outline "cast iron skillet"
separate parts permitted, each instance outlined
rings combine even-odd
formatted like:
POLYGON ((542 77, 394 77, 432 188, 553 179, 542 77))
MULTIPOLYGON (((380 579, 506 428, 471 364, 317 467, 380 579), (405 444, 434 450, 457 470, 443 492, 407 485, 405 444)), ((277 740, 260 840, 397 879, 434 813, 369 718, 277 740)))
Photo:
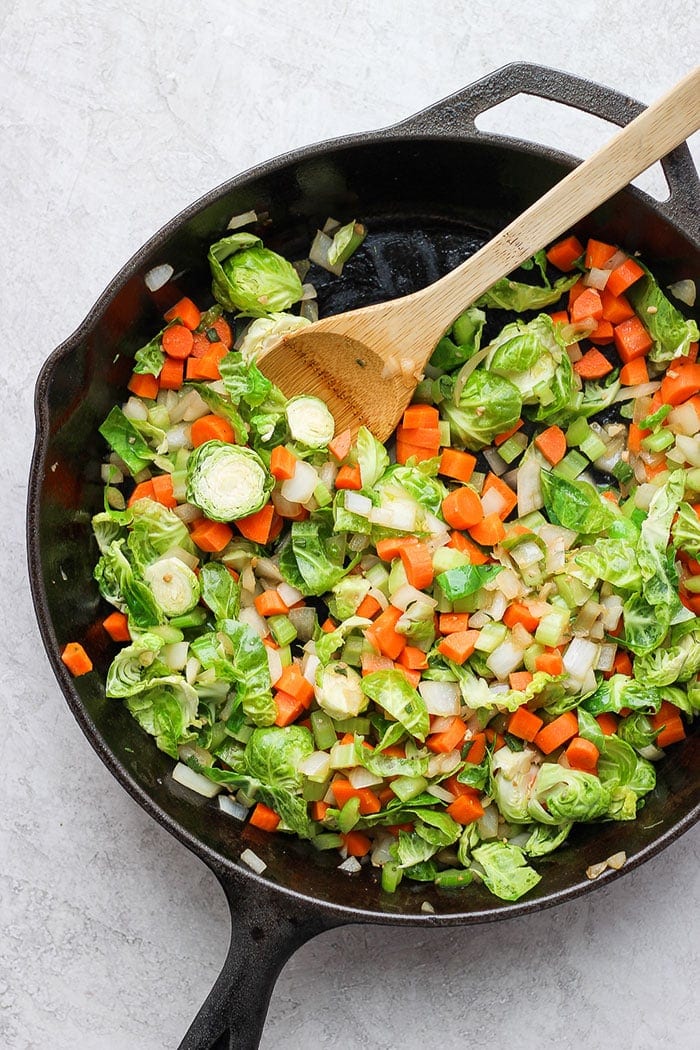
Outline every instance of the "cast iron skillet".
MULTIPOLYGON (((338 861, 299 842, 241 827, 211 803, 175 784, 169 776, 172 763, 139 728, 121 703, 104 699, 103 677, 112 654, 100 622, 105 614, 90 573, 95 557, 89 517, 101 507, 100 462, 105 451, 96 429, 111 405, 122 398, 132 353, 156 331, 163 311, 185 291, 200 302, 209 302, 206 247, 223 233, 230 215, 252 208, 269 216, 261 230, 267 244, 294 259, 305 255, 314 230, 329 214, 344 220, 357 216, 367 222, 371 236, 340 279, 318 276, 321 309, 325 314, 409 292, 439 277, 530 204, 575 164, 574 158, 537 146, 476 131, 477 114, 521 92, 558 101, 622 125, 642 110, 640 104, 613 91, 557 71, 513 63, 394 127, 309 147, 264 164, 210 192, 166 225, 131 259, 99 299, 80 328, 49 357, 35 386, 37 433, 29 487, 28 540, 31 587, 43 641, 62 690, 85 735, 109 769, 140 805, 208 865, 221 882, 231 907, 232 943, 221 975, 181 1045, 181 1050, 257 1048, 275 978, 296 947, 322 931, 355 922, 434 926, 488 922, 537 910, 571 899, 618 876, 611 870, 593 884, 585 878, 586 867, 624 848, 628 857, 624 873, 654 855, 694 824, 700 814, 699 738, 694 734, 658 766, 659 784, 637 821, 579 828, 567 847, 537 862, 543 880, 527 899, 512 905, 495 899, 478 886, 454 893, 419 884, 402 884, 394 896, 383 895, 370 872, 351 878, 336 871, 338 861), (59 659, 60 648, 69 640, 80 640, 93 657, 97 671, 74 681, 59 659), (173 264, 177 277, 158 294, 148 293, 142 275, 161 261, 173 264), (238 862, 242 849, 250 846, 269 866, 260 878, 238 862), (433 905, 436 914, 420 912, 425 899, 433 905)), ((685 145, 662 162, 672 195, 662 204, 631 188, 594 213, 580 230, 640 251, 663 281, 699 276, 698 177, 685 145)))

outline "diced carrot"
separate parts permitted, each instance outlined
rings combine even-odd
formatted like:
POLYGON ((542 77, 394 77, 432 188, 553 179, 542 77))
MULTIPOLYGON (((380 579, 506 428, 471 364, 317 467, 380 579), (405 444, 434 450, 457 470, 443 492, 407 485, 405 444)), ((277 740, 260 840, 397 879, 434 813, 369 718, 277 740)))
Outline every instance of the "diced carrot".
POLYGON ((218 317, 209 328, 214 330, 218 336, 220 341, 227 350, 231 347, 233 340, 231 329, 228 323, 223 317, 218 317))
POLYGON ((406 646, 407 642, 406 637, 395 630, 396 624, 403 614, 402 610, 390 605, 374 622, 371 627, 366 628, 365 635, 375 649, 388 658, 395 660, 406 646))
POLYGON ((220 416, 213 414, 209 414, 195 420, 191 426, 191 442, 195 448, 211 440, 216 440, 231 443, 235 442, 234 430, 228 421, 220 416))
POLYGON ((426 669, 428 665, 426 654, 421 650, 414 646, 407 645, 398 657, 398 662, 404 667, 414 671, 420 671, 426 669))
POLYGON ((78 677, 90 672, 93 668, 93 664, 90 658, 81 644, 77 642, 70 642, 64 648, 61 653, 61 659, 65 665, 74 677, 78 677))
POLYGON ((336 460, 341 461, 345 459, 350 451, 352 440, 352 431, 348 428, 339 434, 335 435, 332 440, 328 445, 329 450, 336 460))
POLYGON ((414 446, 401 440, 397 440, 396 445, 396 461, 400 464, 405 464, 414 457, 417 462, 421 462, 433 458, 434 454, 431 450, 423 447, 414 446))
POLYGON ((536 657, 535 662, 535 667, 536 671, 540 671, 552 675, 559 675, 563 673, 563 663, 561 654, 557 649, 550 652, 545 652, 536 657))
POLYGON ((465 484, 469 481, 476 465, 476 457, 466 452, 451 448, 444 448, 441 455, 438 473, 454 479, 465 484))
MULTIPOLYGON (((261 616, 285 615, 289 612, 289 608, 281 597, 276 589, 269 589, 264 591, 254 599, 254 604, 257 611, 261 616)), ((284 689, 284 686, 279 687, 284 689)))
POLYGON ((192 331, 197 328, 201 320, 201 314, 199 310, 192 300, 187 297, 183 297, 170 308, 164 315, 164 319, 168 322, 179 320, 184 326, 192 331))
POLYGON ((356 490, 360 490, 362 486, 361 474, 359 465, 353 466, 345 465, 340 468, 335 480, 335 489, 356 490))
POLYGON ((355 615, 371 619, 382 609, 381 604, 372 596, 368 594, 361 601, 356 610, 355 615))
POLYGON ((217 348, 218 344, 211 344, 209 348, 205 354, 198 358, 190 356, 187 360, 186 377, 188 381, 216 381, 220 379, 219 362, 221 359, 221 353, 217 348))
POLYGON ((471 745, 466 755, 466 761, 479 765, 483 760, 485 756, 487 743, 485 733, 476 733, 472 739, 471 745))
POLYGON ((492 546, 498 543, 504 538, 506 530, 500 517, 498 514, 493 513, 484 517, 483 521, 469 529, 470 536, 477 542, 485 546, 492 546))
POLYGON ((568 297, 568 309, 570 311, 577 298, 587 290, 582 278, 579 278, 569 290, 568 297))
POLYGON ((357 858, 365 857, 370 851, 372 847, 372 841, 367 835, 360 831, 356 830, 353 830, 341 836, 348 855, 357 858))
POLYGON ((280 445, 275 447, 271 453, 270 466, 270 473, 278 480, 287 480, 293 478, 298 460, 285 446, 280 445))
POLYGON ((611 272, 606 284, 606 287, 613 296, 618 296, 627 291, 627 289, 644 275, 644 271, 640 265, 632 258, 628 258, 611 272))
POLYGON ((403 537, 391 537, 377 541, 376 550, 378 557, 385 561, 392 561, 399 556, 402 549, 410 539, 403 537))
POLYGON ((634 386, 649 382, 649 374, 645 357, 638 357, 623 365, 620 371, 620 381, 623 385, 634 386))
POLYGON ((314 686, 304 677, 298 664, 292 663, 284 668, 280 677, 275 684, 276 688, 284 691, 302 703, 307 709, 310 705, 314 696, 314 686))
POLYGON ((551 753, 567 741, 578 734, 578 718, 573 712, 569 711, 560 716, 540 730, 534 741, 535 745, 546 754, 551 753))
POLYGON ((566 438, 564 433, 560 427, 556 425, 552 425, 543 431, 536 437, 535 442, 536 446, 551 465, 555 465, 563 459, 566 453, 567 447, 566 438))
POLYGON ((249 819, 249 824, 267 832, 274 832, 280 823, 280 818, 277 813, 269 807, 262 803, 257 803, 249 819))
POLYGON ((664 699, 661 704, 658 712, 650 716, 650 722, 653 728, 661 731, 655 741, 656 745, 661 748, 667 747, 686 738, 685 729, 677 707, 664 699))
POLYGON ((616 325, 635 316, 635 311, 627 298, 623 296, 614 296, 606 287, 601 294, 601 298, 603 309, 603 320, 607 321, 614 325, 616 325))
POLYGON ((177 390, 181 388, 184 376, 184 362, 167 356, 164 362, 159 377, 159 386, 161 390, 177 390))
POLYGON ((455 717, 449 728, 441 732, 429 735, 426 739, 426 746, 434 753, 447 753, 461 747, 466 733, 466 725, 461 718, 455 717))
POLYGON ((587 269, 596 268, 605 268, 605 263, 616 253, 617 249, 611 245, 593 238, 589 238, 587 243, 584 264, 587 269))
POLYGON ((466 537, 460 531, 454 531, 450 533, 450 541, 448 546, 457 550, 464 554, 468 555, 472 564, 485 564, 488 560, 487 556, 481 551, 479 547, 466 537))
POLYGON ((467 529, 481 522, 484 517, 480 497, 473 489, 467 486, 461 486, 450 493, 442 502, 442 513, 447 524, 456 529, 467 529))
POLYGON ((369 652, 364 652, 361 656, 361 661, 362 677, 366 676, 377 671, 390 670, 394 669, 394 661, 387 657, 369 652))
POLYGON ((678 594, 683 605, 691 611, 697 616, 700 617, 700 595, 692 594, 682 591, 678 594))
POLYGON ((403 415, 402 422, 402 426, 407 429, 425 428, 430 429, 437 429, 439 422, 439 413, 437 409, 432 406, 424 404, 413 404, 408 406, 403 415))
POLYGON ((323 801, 316 801, 311 803, 310 812, 311 819, 320 822, 324 820, 327 812, 330 807, 330 804, 323 801))
POLYGON ((570 320, 569 315, 567 310, 562 309, 562 310, 555 311, 550 314, 550 318, 554 324, 562 324, 564 325, 569 324, 570 320))
POLYGON ((154 500, 167 508, 171 509, 177 506, 178 502, 173 493, 173 480, 170 474, 165 473, 160 475, 156 475, 151 479, 154 500))
POLYGON ((291 724, 297 720, 306 709, 305 705, 301 701, 282 690, 277 690, 274 695, 274 701, 276 706, 277 712, 274 724, 280 727, 284 727, 291 724))
POLYGON ((127 387, 135 396, 146 399, 153 400, 156 398, 159 388, 159 382, 157 377, 151 374, 143 374, 133 373, 127 387))
POLYGON ((548 261, 553 265, 563 272, 569 272, 574 269, 575 262, 582 257, 584 253, 584 248, 580 241, 575 236, 570 235, 550 247, 546 254, 548 261))
POLYGON ((147 498, 155 501, 155 495, 152 480, 148 480, 143 482, 138 483, 129 497, 127 501, 127 507, 131 507, 137 500, 147 498))
POLYGON ((484 813, 484 808, 478 799, 470 795, 461 795, 446 807, 446 811, 458 824, 467 825, 481 818, 484 813))
POLYGON ((511 735, 530 742, 533 741, 544 724, 542 719, 530 711, 523 705, 512 714, 508 723, 508 731, 511 735))
POLYGON ((197 521, 190 534, 191 539, 200 549, 211 553, 215 553, 223 549, 232 539, 233 531, 227 523, 217 522, 205 518, 197 521))
POLYGON ((327 618, 321 625, 321 631, 325 633, 331 633, 336 629, 336 625, 331 618, 327 618))
POLYGON ((700 344, 699 342, 694 342, 689 345, 688 353, 684 359, 686 362, 690 362, 695 363, 698 359, 700 344))
POLYGON ((368 788, 355 789, 349 781, 343 778, 338 778, 331 783, 331 790, 336 800, 337 806, 342 809, 349 799, 356 797, 360 802, 359 810, 362 816, 381 811, 381 804, 375 792, 368 788))
POLYGON ((169 357, 179 360, 184 360, 190 355, 193 344, 193 339, 192 332, 182 324, 175 324, 164 331, 162 336, 161 343, 163 349, 169 357))
POLYGON ((128 625, 128 619, 126 615, 119 611, 115 611, 103 620, 103 627, 109 635, 112 640, 116 642, 127 642, 131 640, 131 637, 128 625))
MULTIPOLYGON (((460 782, 457 775, 454 774, 442 782, 444 787, 452 794, 457 797, 465 795, 478 798, 481 796, 481 791, 467 784, 460 782)), ((477 735, 482 737, 484 742, 484 753, 485 751, 485 737, 483 733, 477 735)))
POLYGON ((416 542, 412 544, 405 544, 399 552, 408 583, 419 590, 425 590, 433 583, 434 573, 431 552, 425 543, 416 542))
POLYGON ((614 343, 621 359, 625 364, 638 357, 645 356, 653 344, 653 340, 638 317, 635 316, 615 326, 614 331, 614 343))
POLYGON ((493 443, 496 447, 500 447, 507 440, 520 430, 524 423, 523 419, 519 419, 510 429, 499 434, 494 438, 493 443))
POLYGON ((438 645, 438 651, 444 656, 461 665, 473 654, 480 632, 476 630, 467 630, 452 633, 443 638, 438 645))
POLYGON ((628 449, 632 452, 637 453, 641 451, 641 440, 651 432, 648 430, 640 428, 637 424, 632 422, 629 424, 628 435, 628 449))
POLYGON ((678 406, 700 392, 700 364, 693 362, 685 362, 681 359, 671 363, 661 383, 660 392, 663 403, 678 406))
POLYGON ((594 380, 602 378, 613 370, 612 364, 596 348, 591 348, 577 361, 573 365, 574 370, 583 380, 594 380))
POLYGON ((441 443, 440 432, 438 428, 417 428, 409 429, 398 425, 396 432, 396 436, 397 442, 417 448, 421 448, 429 451, 432 455, 436 455, 440 447, 441 443))
POLYGON ((520 671, 509 674, 509 685, 512 690, 519 691, 525 691, 533 678, 532 672, 527 671, 520 671))
POLYGON ((577 324, 587 319, 591 318, 596 321, 602 319, 602 303, 600 294, 597 289, 591 288, 587 288, 576 299, 572 306, 570 311, 572 324, 577 324))
POLYGON ((615 734, 618 726, 618 718, 612 713, 605 712, 596 716, 596 721, 603 734, 607 736, 615 734))
POLYGON ((567 747, 565 754, 570 767, 577 770, 592 773, 596 771, 598 761, 600 753, 595 744, 588 740, 576 735, 567 747))
POLYGON ((505 611, 502 617, 502 622, 512 630, 518 624, 522 625, 528 632, 533 633, 537 630, 540 618, 532 614, 528 606, 522 602, 514 601, 508 607, 505 611))
POLYGON ((487 742, 493 746, 495 752, 505 745, 505 739, 503 735, 497 732, 494 728, 489 726, 484 732, 487 742))
POLYGON ((442 635, 447 635, 459 632, 464 632, 468 629, 469 619, 469 614, 442 613, 439 618, 439 630, 442 635))
POLYGON ((416 689, 421 680, 422 676, 421 671, 409 668, 405 666, 397 661, 394 669, 400 673, 406 680, 410 684, 412 688, 416 689))
POLYGON ((593 343, 597 345, 608 345, 613 342, 614 335, 614 331, 612 323, 604 319, 599 321, 595 329, 589 332, 588 339, 593 343))
POLYGON ((283 520, 277 513, 273 504, 269 501, 262 509, 251 515, 237 519, 235 523, 242 535, 246 538, 261 545, 265 545, 276 539, 282 528, 283 520))
POLYGON ((492 491, 496 493, 501 502, 501 508, 495 512, 503 521, 509 516, 517 504, 517 496, 511 487, 508 485, 499 477, 490 471, 485 480, 482 491, 481 496, 482 501, 486 498, 487 494, 492 491))
POLYGON ((192 348, 190 355, 191 358, 201 358, 207 355, 212 346, 211 342, 204 333, 194 332, 192 348))

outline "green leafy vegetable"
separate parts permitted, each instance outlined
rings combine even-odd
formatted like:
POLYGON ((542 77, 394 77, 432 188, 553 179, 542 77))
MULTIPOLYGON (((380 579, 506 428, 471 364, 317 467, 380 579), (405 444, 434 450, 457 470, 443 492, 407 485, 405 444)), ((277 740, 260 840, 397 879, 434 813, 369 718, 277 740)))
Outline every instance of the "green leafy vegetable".
POLYGON ((299 791, 302 785, 302 777, 298 769, 299 764, 314 751, 313 735, 304 727, 292 725, 284 728, 274 727, 254 729, 246 746, 245 756, 247 772, 269 788, 282 789, 292 793, 299 791))
POLYGON ((238 615, 240 603, 240 585, 234 579, 232 575, 221 563, 211 561, 201 567, 200 574, 201 595, 203 600, 213 613, 216 620, 235 619, 238 615))
POLYGON ((547 762, 541 766, 532 788, 528 808, 530 818, 542 823, 554 825, 569 821, 591 821, 603 816, 607 812, 610 801, 609 792, 598 777, 586 772, 565 768, 557 763, 547 762))
POLYGON ((265 647, 260 638, 248 624, 226 619, 219 624, 219 628, 230 640, 233 650, 232 660, 237 686, 237 694, 244 711, 256 725, 272 725, 277 715, 277 709, 272 697, 269 667, 265 647))
POLYGON ((551 522, 579 533, 590 534, 602 532, 608 527, 612 518, 612 513, 593 486, 587 482, 578 482, 568 481, 546 470, 542 470, 540 478, 545 508, 551 522))
POLYGON ((539 883, 541 876, 528 866, 522 850, 513 844, 498 842, 488 842, 472 850, 472 868, 481 874, 484 883, 492 893, 502 899, 512 901, 517 900, 539 883))
POLYGON ((452 338, 447 336, 440 340, 430 359, 430 366, 444 372, 451 372, 466 362, 479 350, 482 334, 486 319, 486 314, 477 307, 471 307, 455 321, 451 331, 452 338))
POLYGON ((447 599, 453 601, 464 598, 474 593, 499 574, 504 566, 498 565, 479 565, 469 564, 451 569, 439 574, 436 579, 447 599))
POLYGON ((472 372, 455 402, 450 393, 440 405, 440 415, 449 422, 452 439, 469 449, 479 450, 490 444, 497 435, 511 429, 519 420, 522 407, 522 399, 516 386, 508 380, 482 368, 477 368, 472 372))
POLYGON ((429 731, 429 717, 424 700, 418 692, 410 686, 406 679, 400 672, 393 670, 373 672, 362 679, 362 689, 366 696, 378 703, 385 711, 399 722, 412 735, 423 741, 429 731))
POLYGON ((155 737, 157 747, 173 758, 178 758, 178 747, 194 741, 197 735, 194 729, 198 725, 197 716, 198 697, 196 691, 177 675, 152 680, 149 687, 126 697, 125 702, 128 709, 144 730, 155 737))
POLYGON ((238 233, 225 237, 211 246, 208 257, 213 280, 212 290, 215 298, 225 309, 238 311, 256 317, 286 310, 301 298, 302 292, 300 279, 291 264, 280 255, 262 246, 260 239, 246 233, 238 233))
POLYGON ((686 319, 664 294, 655 279, 644 265, 640 263, 645 272, 645 276, 636 282, 628 289, 627 294, 636 311, 655 343, 649 353, 649 359, 658 364, 666 363, 677 357, 688 354, 691 343, 698 340, 699 336, 698 328, 694 321, 686 319))
POLYGON ((357 453, 357 461, 360 469, 362 488, 371 488, 384 473, 389 464, 389 457, 384 445, 377 441, 368 429, 362 425, 358 432, 356 441, 357 453))
POLYGON ((672 526, 672 533, 673 543, 676 549, 682 549, 692 557, 700 560, 700 519, 693 509, 688 503, 683 502, 679 504, 677 517, 672 526))
POLYGON ((99 428, 100 433, 129 469, 133 475, 138 474, 148 466, 153 457, 153 453, 135 426, 124 414, 118 406, 114 406, 103 423, 99 428))

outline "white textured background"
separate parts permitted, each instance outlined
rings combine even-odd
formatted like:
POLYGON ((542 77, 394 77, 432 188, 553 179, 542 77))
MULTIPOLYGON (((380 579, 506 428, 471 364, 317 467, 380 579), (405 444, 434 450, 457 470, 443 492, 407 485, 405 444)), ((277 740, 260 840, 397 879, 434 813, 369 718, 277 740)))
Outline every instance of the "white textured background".
MULTIPOLYGON (((0 523, 3 540, 0 777, 0 1047, 9 1049, 152 1050, 175 1047, 225 958, 228 929, 225 901, 212 876, 131 801, 94 756, 63 703, 38 639, 24 574, 24 499, 32 436, 32 387, 41 362, 76 326, 109 279, 139 245, 180 208, 232 174, 291 147, 394 122, 506 62, 523 58, 565 68, 650 101, 691 68, 698 54, 698 0, 580 0, 576 3, 511 0, 295 0, 203 0, 185 5, 156 0, 0 0, 0 227, 3 337, 0 523)), ((579 902, 498 926, 430 932, 359 927, 324 936, 300 950, 282 973, 271 1003, 263 1050, 343 1047, 385 1050, 472 1045, 650 1050, 666 1043, 682 1050, 698 1047, 698 850, 700 834, 696 829, 645 868, 579 902)), ((584 154, 602 141, 600 124, 521 99, 489 124, 584 154)))

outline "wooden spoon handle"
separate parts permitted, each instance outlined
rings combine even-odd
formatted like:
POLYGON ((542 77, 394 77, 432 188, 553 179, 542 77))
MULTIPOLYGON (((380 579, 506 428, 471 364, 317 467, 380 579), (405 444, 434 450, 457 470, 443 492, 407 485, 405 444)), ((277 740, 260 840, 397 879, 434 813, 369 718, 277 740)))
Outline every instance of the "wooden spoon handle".
POLYGON ((498 279, 511 272, 532 255, 627 185, 630 181, 700 128, 700 67, 698 67, 661 98, 650 106, 588 159, 579 165, 475 254, 439 281, 411 297, 414 317, 427 331, 445 330, 457 314, 491 287, 498 279))

